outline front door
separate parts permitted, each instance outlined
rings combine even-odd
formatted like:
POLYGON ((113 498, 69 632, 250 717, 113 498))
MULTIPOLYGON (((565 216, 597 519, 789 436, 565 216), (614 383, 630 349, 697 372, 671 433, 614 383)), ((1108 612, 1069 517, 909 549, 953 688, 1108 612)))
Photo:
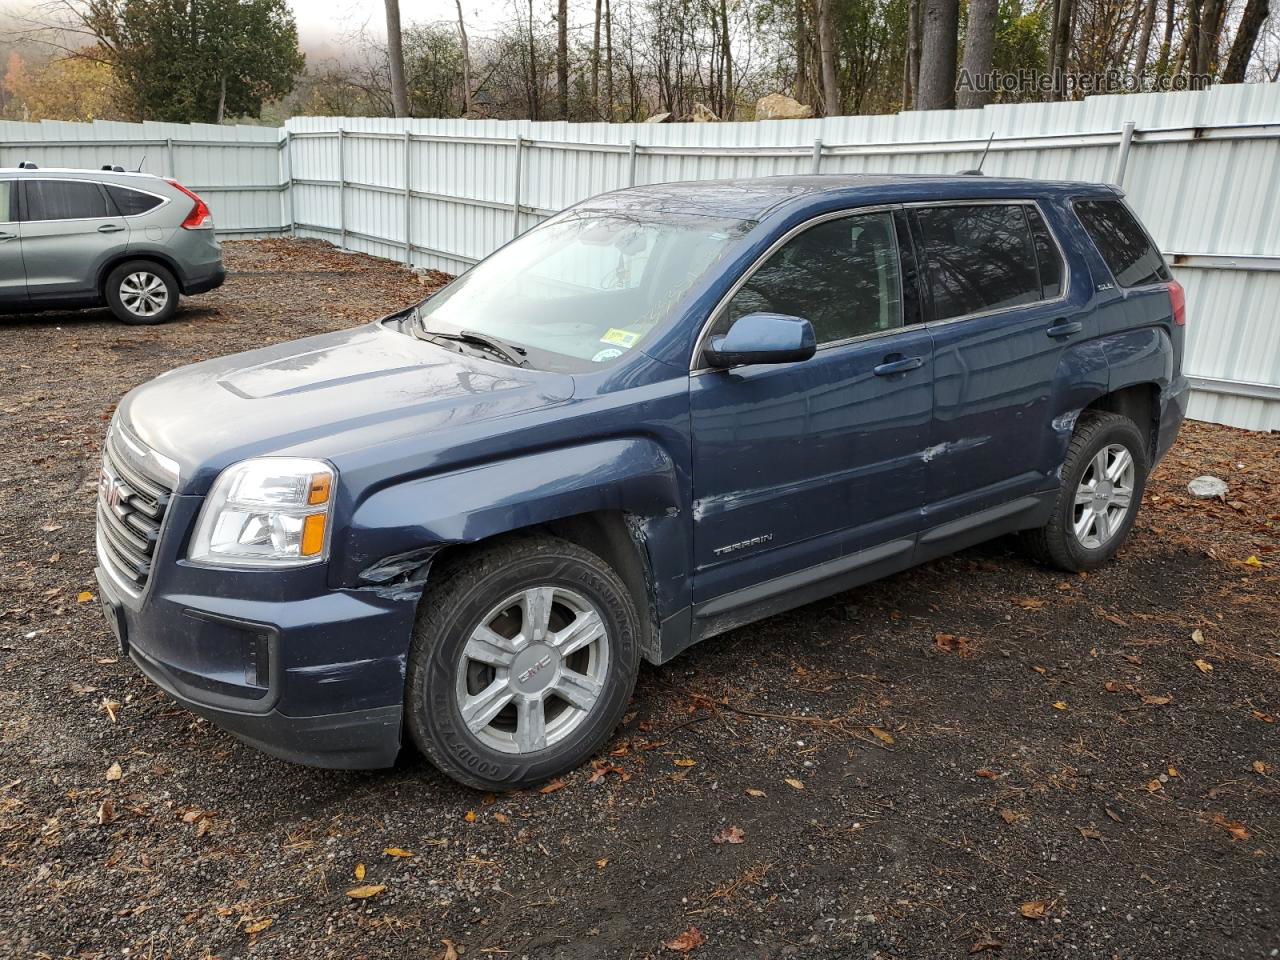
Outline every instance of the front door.
POLYGON ((814 325, 818 352, 807 362, 695 371, 691 377, 695 557, 694 600, 703 603, 916 532, 926 489, 921 452, 927 443, 931 414, 932 345, 929 333, 918 321, 911 262, 904 296, 905 223, 900 212, 884 209, 841 214, 808 227, 776 248, 746 278, 716 320, 712 332, 723 332, 739 317, 759 311, 804 317, 814 325))
POLYGON ((15 180, 0 179, 0 310, 16 308, 26 303, 26 288, 25 271, 20 245, 15 180))
POLYGON ((95 297, 100 273, 108 258, 127 249, 129 235, 125 219, 118 214, 101 185, 86 179, 26 179, 20 183, 23 190, 21 231, 23 256, 26 268, 28 294, 32 303, 72 301, 95 297))

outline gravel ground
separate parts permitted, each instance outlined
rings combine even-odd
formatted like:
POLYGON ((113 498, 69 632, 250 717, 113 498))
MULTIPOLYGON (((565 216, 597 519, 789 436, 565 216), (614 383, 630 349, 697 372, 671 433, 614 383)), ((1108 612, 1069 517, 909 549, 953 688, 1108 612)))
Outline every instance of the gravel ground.
POLYGON ((92 506, 100 444, 115 400, 131 386, 180 363, 371 320, 424 294, 419 280, 394 265, 304 240, 227 243, 228 283, 159 328, 124 328, 100 311, 5 319, 0 375, 0 562, 0 955, 5 957, 274 958, 715 958, 1280 957, 1280 574, 1280 441, 1275 437, 1192 423, 1152 480, 1135 531, 1118 561, 1094 575, 1065 577, 1032 564, 1001 540, 707 642, 663 668, 644 668, 632 712, 599 761, 542 789, 495 797, 459 788, 412 754, 393 770, 371 773, 320 772, 269 759, 175 706, 115 654, 92 595, 92 506), (1222 501, 1192 501, 1184 485, 1202 472, 1226 478, 1232 489, 1222 501))

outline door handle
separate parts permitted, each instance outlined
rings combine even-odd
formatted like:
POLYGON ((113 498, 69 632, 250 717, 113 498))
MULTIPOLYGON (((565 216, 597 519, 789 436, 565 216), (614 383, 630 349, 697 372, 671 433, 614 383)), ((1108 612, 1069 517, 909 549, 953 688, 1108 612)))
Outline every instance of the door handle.
POLYGON ((888 376, 913 370, 922 366, 924 362, 923 358, 918 356, 912 357, 904 357, 892 354, 884 358, 883 362, 873 368, 873 373, 877 376, 888 376))
POLYGON ((103 233, 111 233, 123 231, 125 227, 115 224, 103 224, 97 228, 98 232, 103 233))
POLYGON ((15 234, 4 232, 0 232, 0 243, 6 242, 13 239, 17 239, 17 235, 15 234))
POLYGON ((1057 321, 1045 331, 1048 336, 1056 338, 1069 336, 1078 333, 1082 330, 1082 324, 1077 321, 1057 321))

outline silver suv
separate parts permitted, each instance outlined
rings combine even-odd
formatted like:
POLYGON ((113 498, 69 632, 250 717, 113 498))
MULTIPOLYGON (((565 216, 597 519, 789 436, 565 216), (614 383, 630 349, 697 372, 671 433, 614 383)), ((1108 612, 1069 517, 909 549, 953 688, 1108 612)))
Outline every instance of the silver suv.
POLYGON ((156 324, 172 318, 180 296, 202 293, 222 285, 225 274, 209 208, 201 198, 174 181, 110 166, 99 170, 39 168, 24 162, 17 168, 0 168, 0 313, 108 305, 119 320, 129 324, 156 324))

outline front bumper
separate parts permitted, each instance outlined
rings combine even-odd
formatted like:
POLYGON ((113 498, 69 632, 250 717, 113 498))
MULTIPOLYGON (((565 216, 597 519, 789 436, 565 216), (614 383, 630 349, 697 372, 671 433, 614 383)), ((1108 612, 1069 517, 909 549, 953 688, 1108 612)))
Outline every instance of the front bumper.
POLYGON ((132 593, 101 565, 95 571, 103 604, 124 652, 147 677, 180 704, 252 746, 283 759, 318 767, 365 769, 391 766, 400 752, 405 664, 416 602, 404 597, 361 590, 291 591, 287 574, 273 585, 276 597, 302 594, 302 599, 231 599, 237 580, 248 579, 244 593, 263 589, 273 574, 252 574, 194 568, 184 563, 172 568, 159 564, 143 594, 132 593))

